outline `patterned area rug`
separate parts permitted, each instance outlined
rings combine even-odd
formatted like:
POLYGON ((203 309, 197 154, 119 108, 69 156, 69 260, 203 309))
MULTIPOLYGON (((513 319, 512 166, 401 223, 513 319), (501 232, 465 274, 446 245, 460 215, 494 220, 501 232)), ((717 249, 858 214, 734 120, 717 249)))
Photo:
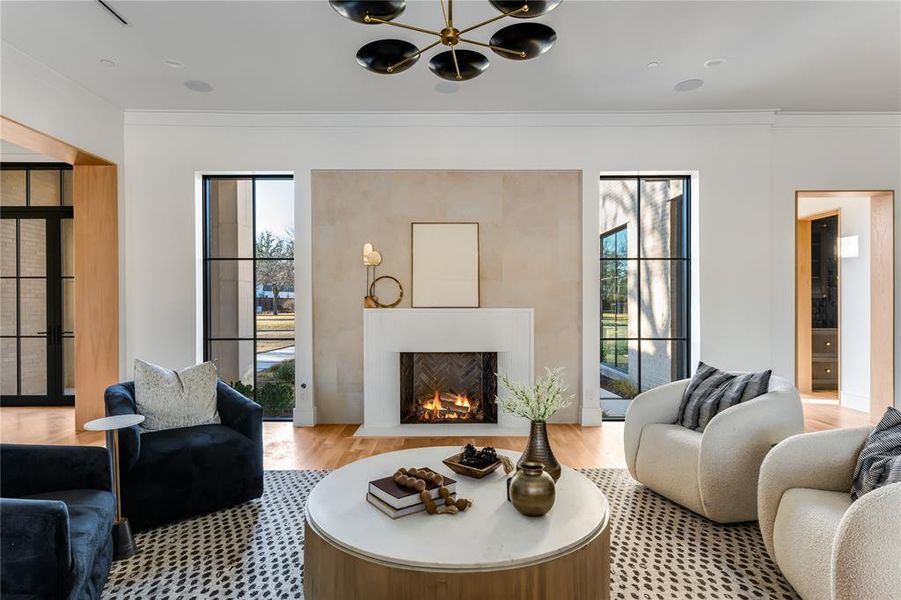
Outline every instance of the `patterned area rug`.
MULTIPOLYGON (((227 599, 245 598, 302 599, 303 553, 303 509, 307 495, 326 471, 266 471, 264 498, 225 510, 137 535, 139 554, 130 559, 114 563, 103 598, 129 600, 137 598, 176 599, 206 598, 227 599)), ((597 484, 608 498, 612 508, 611 598, 622 600, 721 599, 793 599, 797 597, 767 555, 756 523, 726 526, 714 524, 666 500, 634 482, 624 469, 585 469, 580 471, 597 484)))

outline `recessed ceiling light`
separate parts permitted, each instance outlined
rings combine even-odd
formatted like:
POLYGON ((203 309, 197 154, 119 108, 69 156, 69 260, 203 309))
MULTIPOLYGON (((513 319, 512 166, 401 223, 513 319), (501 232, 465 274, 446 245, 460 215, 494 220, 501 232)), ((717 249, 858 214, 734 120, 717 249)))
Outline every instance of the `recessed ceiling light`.
POLYGON ((208 83, 203 81, 195 80, 189 80, 184 83, 185 87, 193 91, 203 93, 211 92, 214 88, 208 83))
POLYGON ((703 80, 699 79, 688 79, 678 83, 674 86, 674 90, 678 92, 684 92, 691 91, 695 90, 699 88, 704 84, 703 80))
POLYGON ((647 63, 646 67, 650 69, 652 69, 656 68, 660 66, 660 62, 655 60, 656 61, 651 61, 647 63))
POLYGON ((713 68, 718 67, 726 63, 727 59, 723 57, 715 57, 711 58, 704 62, 704 68, 713 68))
POLYGON ((106 67, 111 68, 115 67, 117 66, 117 62, 115 60, 109 59, 104 58, 99 60, 100 64, 106 67))
POLYGON ((435 91, 444 94, 450 94, 457 93, 460 89, 460 85, 454 82, 448 81, 441 81, 434 86, 435 91))
POLYGON ((164 63, 165 64, 169 67, 175 69, 181 69, 185 68, 185 64, 179 61, 173 60, 165 60, 164 63))

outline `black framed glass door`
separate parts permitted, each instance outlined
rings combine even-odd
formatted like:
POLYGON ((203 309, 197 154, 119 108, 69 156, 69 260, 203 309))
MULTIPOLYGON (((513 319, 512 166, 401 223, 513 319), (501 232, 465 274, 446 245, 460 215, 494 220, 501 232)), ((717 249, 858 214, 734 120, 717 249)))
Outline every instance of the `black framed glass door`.
POLYGON ((39 174, 34 178, 31 168, 4 164, 0 224, 0 352, 2 359, 0 373, 0 406, 74 405, 74 322, 73 207, 63 205, 67 179, 63 172, 66 166, 42 165, 32 169, 39 174), (55 193, 57 197, 55 206, 47 198, 55 193), (48 190, 48 181, 59 183, 55 188, 48 190))

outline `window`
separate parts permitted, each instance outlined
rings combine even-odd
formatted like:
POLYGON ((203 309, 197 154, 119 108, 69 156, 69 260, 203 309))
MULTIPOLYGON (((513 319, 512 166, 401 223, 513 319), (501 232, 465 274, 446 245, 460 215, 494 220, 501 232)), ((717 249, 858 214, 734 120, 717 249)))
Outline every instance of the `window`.
POLYGON ((206 176, 204 180, 204 358, 216 362, 220 378, 262 405, 266 419, 288 419, 292 417, 295 399, 294 185, 292 176, 206 176))
POLYGON ((690 177, 618 177, 602 178, 600 204, 600 391, 601 405, 607 419, 623 418, 629 401, 640 392, 688 376, 689 318, 689 203, 690 177))
POLYGON ((624 373, 628 371, 628 304, 627 291, 628 287, 627 266, 627 228, 623 226, 601 236, 602 259, 601 264, 601 308, 602 338, 604 342, 601 346, 601 364, 624 373))

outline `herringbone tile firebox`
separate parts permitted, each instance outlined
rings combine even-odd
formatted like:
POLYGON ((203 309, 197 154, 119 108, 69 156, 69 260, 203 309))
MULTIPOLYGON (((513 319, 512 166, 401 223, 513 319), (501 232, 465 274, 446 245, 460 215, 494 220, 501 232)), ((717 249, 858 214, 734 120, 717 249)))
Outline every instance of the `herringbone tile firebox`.
POLYGON ((497 407, 495 402, 497 390, 497 352, 409 352, 400 354, 400 418, 402 424, 439 423, 497 423, 497 407))

